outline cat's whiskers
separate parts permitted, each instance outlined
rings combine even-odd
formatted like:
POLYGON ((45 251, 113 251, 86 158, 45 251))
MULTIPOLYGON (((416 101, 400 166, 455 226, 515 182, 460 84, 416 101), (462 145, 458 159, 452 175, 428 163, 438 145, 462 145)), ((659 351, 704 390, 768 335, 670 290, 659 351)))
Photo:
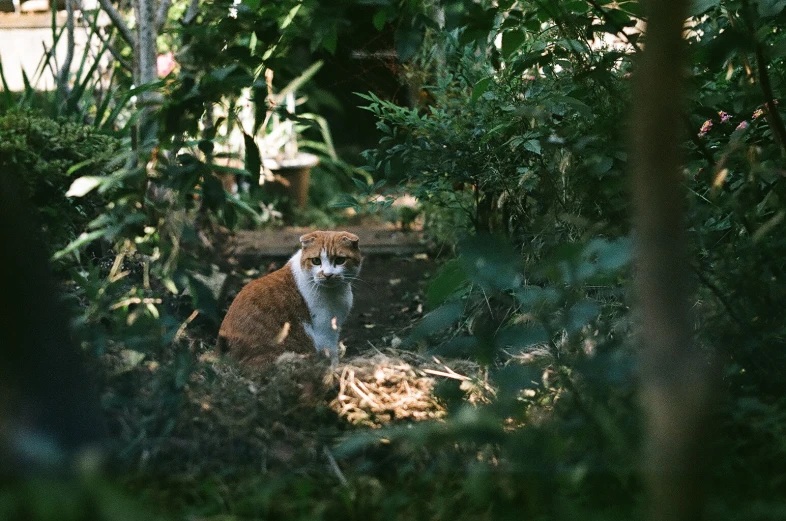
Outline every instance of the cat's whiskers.
POLYGON ((357 276, 345 276, 344 279, 350 283, 357 281, 366 284, 368 287, 373 288, 374 286, 365 280, 357 276))

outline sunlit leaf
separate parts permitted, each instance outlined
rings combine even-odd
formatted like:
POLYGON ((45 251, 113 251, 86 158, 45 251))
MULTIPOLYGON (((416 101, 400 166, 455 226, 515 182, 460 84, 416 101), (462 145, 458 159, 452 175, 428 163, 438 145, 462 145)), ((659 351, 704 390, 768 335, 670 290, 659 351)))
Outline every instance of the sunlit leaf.
POLYGON ((67 197, 82 197, 100 185, 103 179, 101 177, 91 176, 84 176, 75 180, 71 185, 66 194, 67 197))

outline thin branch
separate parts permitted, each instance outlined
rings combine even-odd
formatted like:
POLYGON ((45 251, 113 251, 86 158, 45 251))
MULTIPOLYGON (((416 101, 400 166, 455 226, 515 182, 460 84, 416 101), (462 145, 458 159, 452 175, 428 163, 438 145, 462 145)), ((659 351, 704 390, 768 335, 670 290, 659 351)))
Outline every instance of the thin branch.
POLYGON ((736 321, 741 327, 746 327, 746 325, 733 308, 730 302, 718 287, 704 275, 698 267, 693 266, 692 269, 694 273, 702 284, 710 290, 710 291, 718 300, 726 310, 730 317, 736 321))
POLYGON ((157 32, 161 33, 160 32, 163 28, 167 20, 169 11, 172 4, 172 0, 161 0, 156 16, 156 24, 157 32))
POLYGON ((112 23, 118 30, 121 36, 132 48, 136 48, 136 39, 126 23, 122 15, 115 9, 110 0, 98 0, 102 8, 108 15, 112 23))
POLYGON ((190 25, 196 18, 199 13, 199 0, 190 0, 189 6, 184 15, 182 19, 183 25, 190 25))
POLYGON ((757 41, 755 44, 755 53, 759 82, 765 101, 766 111, 765 115, 772 130, 776 140, 781 149, 782 153, 786 154, 786 128, 774 102, 774 97, 767 67, 767 63, 764 56, 763 47, 761 43, 757 41))
MULTIPOLYGON (((118 51, 110 41, 111 36, 108 38, 103 35, 100 28, 98 27, 90 34, 96 36, 115 59, 122 67, 129 71, 132 71, 132 65, 123 58, 118 51)), ((80 17, 83 27, 87 30, 91 30, 91 25, 85 17, 80 17)), ((75 0, 80 11, 84 12, 85 10, 81 1, 82 0, 75 0)), ((95 61, 99 59, 99 56, 94 56, 95 61)))
POLYGON ((115 60, 125 69, 130 72, 133 72, 133 65, 123 58, 122 56, 112 43, 111 41, 111 34, 107 37, 103 36, 100 31, 95 31, 97 36, 106 47, 115 60))
POLYGON ((71 66, 73 61, 75 44, 74 33, 74 0, 65 0, 67 16, 66 26, 67 36, 67 53, 63 64, 58 73, 57 80, 57 91, 63 101, 69 92, 68 83, 71 66))

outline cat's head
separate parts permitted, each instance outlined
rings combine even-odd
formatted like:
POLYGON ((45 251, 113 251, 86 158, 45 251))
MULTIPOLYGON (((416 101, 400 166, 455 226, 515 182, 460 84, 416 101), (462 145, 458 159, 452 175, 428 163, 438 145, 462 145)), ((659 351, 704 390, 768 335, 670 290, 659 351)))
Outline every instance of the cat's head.
POLYGON ((317 286, 334 287, 351 282, 359 273, 362 258, 358 244, 358 237, 350 232, 316 231, 300 236, 301 248, 301 268, 317 286))

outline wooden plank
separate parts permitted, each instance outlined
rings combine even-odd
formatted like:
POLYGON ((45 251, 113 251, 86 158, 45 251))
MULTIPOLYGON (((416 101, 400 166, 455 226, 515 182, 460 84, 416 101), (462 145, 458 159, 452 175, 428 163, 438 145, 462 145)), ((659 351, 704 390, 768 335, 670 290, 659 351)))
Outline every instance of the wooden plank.
MULTIPOLYGON (((272 257, 289 257, 299 248, 299 236, 314 230, 313 228, 299 227, 291 227, 275 230, 237 231, 230 247, 230 252, 243 263, 248 262, 255 258, 272 257)), ((405 231, 391 227, 354 227, 350 226, 340 229, 356 234, 359 238, 361 250, 364 255, 408 255, 428 250, 421 231, 405 231)))

